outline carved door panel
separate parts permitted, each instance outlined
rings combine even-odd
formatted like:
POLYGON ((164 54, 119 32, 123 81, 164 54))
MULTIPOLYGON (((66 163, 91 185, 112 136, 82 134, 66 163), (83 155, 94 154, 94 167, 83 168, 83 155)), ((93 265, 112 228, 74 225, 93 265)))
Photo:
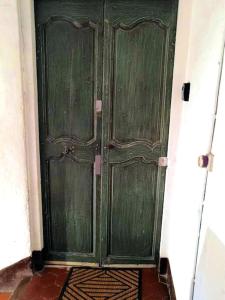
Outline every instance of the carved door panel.
POLYGON ((95 157, 100 152, 100 121, 95 111, 96 100, 101 99, 102 73, 102 38, 103 2, 99 0, 75 0, 60 1, 36 0, 37 55, 39 96, 40 136, 42 172, 43 208, 45 247, 46 259, 51 260, 60 260, 94 262, 99 262, 99 201, 100 179, 96 177, 94 165, 95 157))
POLYGON ((167 155, 167 147, 172 79, 177 7, 177 0, 35 0, 36 21, 40 138, 45 248, 46 259, 56 261, 61 260, 96 263, 101 265, 154 263, 158 260, 165 176, 165 169, 158 166, 159 157, 167 155), (102 98, 102 113, 96 113, 96 102, 102 98), (101 177, 97 162, 101 155, 101 177))
POLYGON ((163 198, 165 179, 165 169, 158 166, 159 157, 167 156, 167 145, 171 96, 174 49, 176 25, 177 1, 169 0, 161 0, 157 1, 141 0, 126 1, 122 0, 106 0, 105 8, 104 35, 106 39, 104 45, 104 89, 103 140, 104 158, 102 216, 102 265, 123 263, 142 264, 156 262, 159 254, 159 249, 162 215, 163 198))

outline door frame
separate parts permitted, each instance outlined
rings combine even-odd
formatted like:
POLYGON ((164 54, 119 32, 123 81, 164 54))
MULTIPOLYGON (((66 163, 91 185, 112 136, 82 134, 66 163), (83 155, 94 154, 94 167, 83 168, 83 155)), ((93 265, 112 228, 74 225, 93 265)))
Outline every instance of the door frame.
MULTIPOLYGON (((207 206, 208 202, 210 199, 208 196, 208 187, 211 183, 211 176, 215 177, 214 173, 214 169, 212 169, 212 175, 210 175, 209 170, 207 170, 205 180, 204 192, 204 196, 202 200, 202 204, 200 216, 199 229, 198 240, 197 240, 195 260, 194 271, 194 277, 193 275, 194 280, 192 288, 192 298, 194 299, 197 292, 197 288, 196 284, 198 280, 198 268, 201 262, 201 257, 203 254, 202 250, 204 246, 203 243, 207 241, 205 240, 206 236, 206 230, 208 221, 207 214, 208 207, 207 206)), ((214 115, 216 116, 221 115, 219 110, 220 110, 222 100, 221 93, 222 89, 223 91, 223 86, 225 82, 225 35, 224 37, 224 41, 219 70, 218 83, 217 90, 217 94, 215 98, 215 108, 214 115)), ((213 124, 211 132, 209 132, 209 136, 211 137, 210 142, 209 153, 213 153, 215 155, 214 151, 215 137, 217 138, 217 134, 216 130, 218 121, 218 117, 213 119, 213 124)))
MULTIPOLYGON (((21 58, 21 62, 23 70, 23 77, 22 79, 24 95, 24 123, 26 139, 26 151, 29 193, 28 193, 30 228, 31 251, 41 251, 44 245, 43 240, 42 200, 41 193, 40 157, 39 140, 38 100, 37 95, 37 82, 36 59, 35 25, 34 8, 34 0, 29 0, 21 1, 17 0, 18 15, 18 19, 20 30, 21 58)), ((183 82, 185 81, 185 71, 188 60, 188 44, 189 25, 191 21, 188 14, 184 14, 186 10, 190 10, 191 4, 184 0, 180 0, 178 8, 178 17, 176 45, 175 52, 171 105, 170 120, 176 118, 177 114, 177 97, 183 82)), ((165 223, 164 216, 162 221, 161 238, 161 248, 160 250, 161 256, 164 256, 166 235, 165 234, 165 223)), ((171 124, 169 131, 168 154, 172 153, 171 149, 177 146, 171 134, 171 124)), ((167 198, 167 189, 165 189, 164 199, 167 198)), ((139 267, 145 267, 146 265, 139 265, 139 267)), ((147 267, 152 266, 148 264, 147 267)))

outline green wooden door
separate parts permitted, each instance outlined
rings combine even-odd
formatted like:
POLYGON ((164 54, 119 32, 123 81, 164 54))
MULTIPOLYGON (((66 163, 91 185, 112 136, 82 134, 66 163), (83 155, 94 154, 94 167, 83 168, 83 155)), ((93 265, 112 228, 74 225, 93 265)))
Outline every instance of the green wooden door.
POLYGON ((39 98, 40 131, 45 249, 46 259, 97 263, 102 265, 155 263, 158 259, 162 216, 163 198, 166 169, 158 166, 159 158, 167 155, 167 148, 176 24, 177 0, 134 0, 130 1, 114 0, 64 0, 36 0, 37 55, 39 98), (102 112, 97 108, 102 98, 102 112), (99 158, 101 158, 101 175, 99 171, 99 158))
POLYGON ((104 87, 103 98, 104 102, 103 125, 103 146, 104 168, 102 182, 102 212, 101 216, 102 226, 102 252, 103 264, 128 263, 134 263, 139 264, 157 262, 159 250, 165 177, 166 169, 158 166, 159 157, 167 157, 167 147, 170 109, 174 52, 176 25, 177 1, 169 0, 134 0, 130 1, 118 0, 105 0, 105 10, 104 31, 105 35, 104 46, 104 87))
POLYGON ((42 163, 42 178, 45 249, 47 260, 61 260, 95 262, 99 262, 99 222, 100 180, 96 177, 94 165, 95 157, 100 152, 100 121, 95 109, 96 99, 101 99, 102 85, 102 68, 103 6, 101 0, 85 1, 80 0, 74 1, 61 1, 41 0, 36 2, 36 14, 39 102, 40 130, 41 159, 42 163))

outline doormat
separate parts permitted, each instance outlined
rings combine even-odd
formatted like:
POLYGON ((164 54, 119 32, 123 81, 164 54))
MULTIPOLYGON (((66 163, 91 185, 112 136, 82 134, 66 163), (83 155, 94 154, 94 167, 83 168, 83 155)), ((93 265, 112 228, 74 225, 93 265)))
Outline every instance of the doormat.
POLYGON ((59 300, 71 300, 75 299, 92 300, 120 300, 124 299, 129 300, 141 300, 141 271, 137 269, 99 269, 79 268, 75 267, 71 269, 68 278, 62 290, 59 300))

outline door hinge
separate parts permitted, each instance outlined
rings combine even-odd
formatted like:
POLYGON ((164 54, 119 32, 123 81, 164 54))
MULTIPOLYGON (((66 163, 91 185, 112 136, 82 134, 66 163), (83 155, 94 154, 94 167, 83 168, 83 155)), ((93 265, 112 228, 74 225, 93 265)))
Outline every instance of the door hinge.
POLYGON ((96 176, 101 175, 101 155, 96 155, 95 158, 94 169, 95 167, 95 174, 96 176))
POLYGON ((168 165, 168 158, 166 157, 159 157, 158 165, 161 167, 167 167, 168 165))
POLYGON ((96 100, 96 113, 101 113, 102 111, 102 100, 96 100))

